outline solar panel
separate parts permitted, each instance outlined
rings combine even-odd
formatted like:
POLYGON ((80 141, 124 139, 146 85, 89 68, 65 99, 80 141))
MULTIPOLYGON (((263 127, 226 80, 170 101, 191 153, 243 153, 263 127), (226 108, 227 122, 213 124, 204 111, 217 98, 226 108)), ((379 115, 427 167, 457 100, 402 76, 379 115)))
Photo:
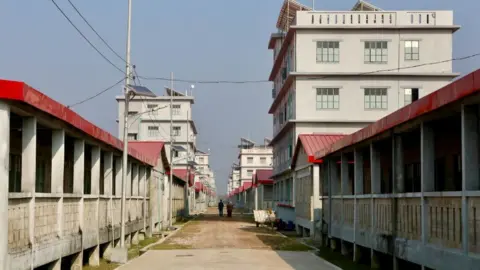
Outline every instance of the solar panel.
POLYGON ((128 85, 129 88, 134 94, 142 96, 155 97, 157 96, 150 90, 147 87, 134 85, 128 85))

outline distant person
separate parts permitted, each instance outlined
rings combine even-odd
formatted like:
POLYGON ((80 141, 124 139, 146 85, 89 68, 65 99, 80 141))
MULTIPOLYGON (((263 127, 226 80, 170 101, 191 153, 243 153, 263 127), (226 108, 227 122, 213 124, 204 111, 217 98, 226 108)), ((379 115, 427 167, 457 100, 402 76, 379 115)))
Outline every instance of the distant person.
POLYGON ((223 217, 221 216, 223 216, 223 212, 224 204, 222 200, 220 200, 220 202, 218 204, 219 216, 223 217))
POLYGON ((227 204, 227 217, 232 217, 233 205, 231 201, 230 200, 227 204))

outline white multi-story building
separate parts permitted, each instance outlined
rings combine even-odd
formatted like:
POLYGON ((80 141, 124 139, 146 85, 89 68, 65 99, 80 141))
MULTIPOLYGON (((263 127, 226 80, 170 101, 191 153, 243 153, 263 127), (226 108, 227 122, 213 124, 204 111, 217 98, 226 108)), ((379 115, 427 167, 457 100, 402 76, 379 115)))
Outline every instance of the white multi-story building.
POLYGON ((209 161, 209 153, 202 152, 197 150, 195 154, 195 169, 195 207, 197 211, 204 211, 211 204, 212 200, 213 194, 216 193, 216 189, 214 173, 210 166, 209 161))
MULTIPOLYGON (((170 113, 172 113, 172 135, 174 139, 175 148, 173 152, 173 161, 176 166, 185 167, 189 161, 193 161, 194 154, 196 149, 196 140, 197 132, 195 124, 192 118, 192 106, 194 103, 194 97, 167 89, 164 96, 150 97, 136 97, 129 102, 129 126, 128 137, 130 141, 160 141, 167 142, 166 148, 169 152, 170 132, 171 123, 170 120, 170 113), (172 98, 172 108, 170 111, 170 104, 172 98), (173 97, 170 96, 173 92, 173 97)), ((116 97, 119 106, 118 115, 118 119, 123 119, 124 111, 124 96, 116 97)), ((119 137, 123 138, 124 127, 123 121, 119 121, 119 137)))
POLYGON ((386 11, 362 1, 358 2, 351 11, 325 11, 313 10, 292 0, 284 0, 277 23, 278 33, 272 34, 269 44, 269 49, 273 50, 273 65, 269 79, 274 83, 272 91, 273 101, 269 111, 273 116, 273 175, 277 197, 288 198, 293 197, 293 176, 290 170, 291 159, 298 135, 304 133, 342 133, 349 134, 418 99, 445 85, 458 75, 452 72, 452 62, 447 60, 452 58, 452 35, 460 27, 453 24, 453 11, 386 11))
POLYGON ((241 139, 241 144, 237 147, 239 147, 239 153, 238 157, 240 170, 240 187, 246 182, 252 182, 252 177, 255 173, 257 169, 267 169, 271 168, 272 164, 273 155, 272 148, 268 145, 270 141, 266 139, 266 143, 262 145, 256 145, 255 142, 242 138, 241 139))

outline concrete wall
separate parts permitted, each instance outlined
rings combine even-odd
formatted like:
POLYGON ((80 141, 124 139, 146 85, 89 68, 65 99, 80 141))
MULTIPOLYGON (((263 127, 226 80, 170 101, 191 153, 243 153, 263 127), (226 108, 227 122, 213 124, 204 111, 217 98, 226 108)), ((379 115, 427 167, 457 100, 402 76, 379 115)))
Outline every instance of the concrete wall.
MULTIPOLYGON (((394 69, 398 67, 403 67, 430 63, 452 58, 453 48, 452 40, 453 36, 451 29, 436 30, 426 29, 407 29, 403 30, 391 29, 367 29, 363 30, 357 29, 344 30, 334 29, 313 29, 311 30, 298 30, 296 37, 297 61, 296 72, 329 72, 333 73, 364 72, 375 71, 381 69, 394 69), (364 41, 387 41, 388 51, 388 62, 385 64, 375 64, 365 63, 364 58, 364 41), (339 54, 340 58, 338 63, 327 63, 317 62, 316 55, 317 41, 339 41, 339 54), (419 41, 419 60, 405 60, 404 49, 406 40, 412 40, 419 41)), ((402 70, 388 71, 393 74, 400 73, 452 73, 452 62, 446 62, 436 65, 427 65, 406 70, 402 70)))
MULTIPOLYGON (((59 262, 63 257, 75 254, 79 256, 81 265, 84 250, 89 249, 89 264, 98 265, 100 255, 108 256, 112 247, 117 246, 120 236, 122 173, 121 151, 112 150, 112 147, 80 133, 58 127, 49 119, 39 118, 31 116, 22 116, 15 114, 14 121, 10 122, 9 106, 0 103, 0 167, 0 174, 6 185, 0 190, 1 206, 5 214, 2 220, 4 236, 0 243, 0 269, 30 269, 54 262, 59 262), (10 154, 9 142, 13 125, 22 127, 20 135, 21 141, 21 190, 9 192, 8 158, 10 154), (40 192, 35 189, 38 185, 37 160, 38 155, 50 157, 49 168, 51 172, 44 180, 48 182, 49 191, 40 192), (44 142, 38 140, 38 133, 50 130, 51 143, 37 147, 44 142), (64 177, 69 169, 73 170, 73 190, 67 192, 68 182, 64 177), (87 179, 91 182, 89 194, 85 194, 84 183, 87 179), (74 139, 73 145, 67 147, 66 138, 74 139), (100 254, 100 245, 106 246, 105 254, 100 254), (87 153, 86 144, 91 150, 87 153), (72 168, 68 165, 71 160, 72 168), (51 154, 45 156, 46 151, 51 154)), ((125 236, 127 244, 138 242, 140 232, 147 234, 160 229, 158 207, 163 201, 157 181, 165 171, 161 165, 154 168, 130 157, 127 174, 125 215, 126 219, 125 236)), ((17 149, 11 153, 19 153, 17 149)))
POLYGON ((297 90, 296 104, 297 108, 297 120, 306 121, 347 122, 373 122, 390 113, 406 105, 404 102, 405 89, 415 88, 419 88, 419 98, 439 89, 450 82, 450 78, 438 78, 432 77, 428 78, 416 77, 403 78, 389 77, 356 77, 344 78, 334 77, 336 78, 316 79, 296 79, 296 87, 303 94, 299 95, 297 90), (316 109, 317 88, 339 88, 339 109, 316 109), (387 109, 366 109, 364 88, 387 88, 387 109))

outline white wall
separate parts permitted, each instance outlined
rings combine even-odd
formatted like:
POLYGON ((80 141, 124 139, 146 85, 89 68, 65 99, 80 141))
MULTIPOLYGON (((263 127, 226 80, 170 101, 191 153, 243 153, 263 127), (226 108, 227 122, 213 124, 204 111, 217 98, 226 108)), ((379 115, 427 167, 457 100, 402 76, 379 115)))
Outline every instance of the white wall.
MULTIPOLYGON (((380 29, 349 30, 327 29, 303 30, 298 30, 296 36, 296 57, 297 61, 296 72, 366 72, 401 67, 405 67, 434 62, 442 60, 451 59, 453 51, 452 44, 452 31, 448 29, 444 30, 396 30, 380 29), (388 64, 370 64, 364 62, 364 41, 388 41, 388 64), (317 62, 316 55, 316 51, 317 41, 339 41, 339 49, 340 59, 339 63, 323 63, 317 62), (405 40, 419 40, 420 59, 412 61, 405 60, 404 53, 404 44, 405 40)), ((422 72, 427 73, 435 72, 452 73, 452 62, 446 62, 440 64, 430 65, 397 71, 391 71, 391 73, 418 73, 422 72)))
POLYGON ((404 106, 404 94, 406 88, 419 88, 419 98, 439 89, 451 81, 447 78, 428 78, 410 77, 406 79, 398 80, 394 77, 357 77, 355 78, 340 78, 309 80, 296 80, 296 86, 297 92, 296 103, 297 111, 296 115, 298 120, 335 121, 370 121, 374 122, 388 114, 404 106), (328 87, 339 88, 339 109, 316 109, 316 88, 330 88, 328 87), (387 109, 365 109, 364 98, 364 88, 372 88, 370 87, 387 88, 387 109))

